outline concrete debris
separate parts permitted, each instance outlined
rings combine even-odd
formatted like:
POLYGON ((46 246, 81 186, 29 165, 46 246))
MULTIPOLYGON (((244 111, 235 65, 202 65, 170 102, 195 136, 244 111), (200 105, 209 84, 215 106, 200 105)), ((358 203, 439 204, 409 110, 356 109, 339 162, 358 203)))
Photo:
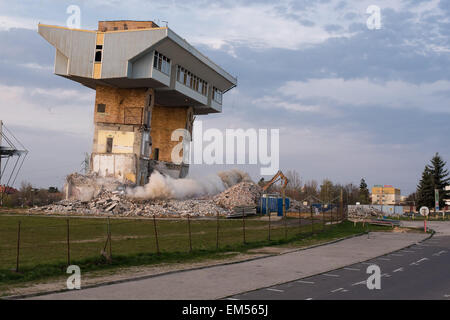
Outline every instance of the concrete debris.
POLYGON ((363 218, 374 217, 383 216, 384 213, 380 210, 370 207, 369 208, 361 206, 349 206, 348 213, 348 217, 351 218, 363 218))
POLYGON ((126 193, 124 185, 95 176, 85 176, 77 174, 70 175, 67 180, 72 192, 77 191, 76 196, 67 198, 59 202, 41 207, 36 207, 28 210, 32 213, 90 215, 145 216, 167 217, 204 216, 227 216, 233 214, 233 208, 239 206, 249 206, 255 208, 261 196, 261 187, 248 180, 249 178, 237 172, 233 172, 227 176, 227 183, 231 184, 236 180, 241 182, 214 196, 207 195, 190 199, 145 199, 132 197, 126 193), (88 194, 79 198, 80 192, 88 194))
POLYGON ((97 196, 104 190, 113 192, 124 185, 114 178, 100 177, 96 174, 92 174, 84 175, 78 173, 74 173, 66 176, 66 182, 64 188, 65 192, 65 196, 67 200, 74 200, 89 201, 97 196))
POLYGON ((57 203, 41 207, 30 208, 30 212, 44 212, 50 214, 66 214, 89 215, 108 215, 131 216, 148 216, 165 217, 169 216, 174 217, 184 217, 188 215, 195 216, 214 216, 218 214, 222 216, 228 215, 231 211, 223 208, 215 204, 213 200, 209 199, 199 199, 177 200, 173 199, 167 200, 138 200, 130 198, 119 192, 102 191, 98 196, 90 201, 72 200, 63 200, 57 203))
POLYGON ((229 188, 221 193, 217 195, 213 198, 215 204, 228 209, 232 209, 237 206, 257 206, 262 193, 262 189, 257 185, 253 182, 243 181, 229 188))
POLYGON ((310 206, 306 205, 305 205, 301 202, 294 199, 290 198, 290 203, 287 212, 310 212, 310 206))

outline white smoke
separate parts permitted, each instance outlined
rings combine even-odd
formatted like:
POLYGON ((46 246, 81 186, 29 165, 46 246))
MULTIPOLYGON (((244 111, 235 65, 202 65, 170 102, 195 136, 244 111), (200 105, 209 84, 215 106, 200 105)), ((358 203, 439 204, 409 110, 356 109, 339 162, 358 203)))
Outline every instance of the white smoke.
POLYGON ((154 171, 150 177, 149 183, 144 186, 129 188, 126 191, 128 196, 135 198, 150 199, 182 199, 191 198, 208 195, 214 195, 221 192, 230 187, 242 181, 251 181, 251 180, 247 173, 241 171, 233 168, 232 170, 219 172, 216 174, 207 176, 203 178, 191 178, 175 179, 169 176, 163 175, 157 171, 154 171))

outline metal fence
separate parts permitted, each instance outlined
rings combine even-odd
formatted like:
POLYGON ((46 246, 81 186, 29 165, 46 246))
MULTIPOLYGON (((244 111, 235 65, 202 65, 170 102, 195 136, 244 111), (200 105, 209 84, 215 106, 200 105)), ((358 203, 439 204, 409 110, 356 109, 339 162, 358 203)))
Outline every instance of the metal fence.
POLYGON ((97 259, 102 256, 106 261, 112 261, 115 257, 144 254, 179 253, 189 253, 205 250, 209 252, 233 250, 249 247, 269 245, 274 242, 279 243, 294 241, 323 231, 346 218, 346 212, 337 207, 327 212, 323 210, 318 212, 311 206, 308 212, 289 213, 284 218, 270 215, 251 218, 243 217, 232 219, 224 219, 220 217, 196 218, 189 216, 182 219, 172 219, 151 217, 138 219, 110 218, 87 219, 76 217, 71 218, 55 217, 50 220, 46 217, 32 216, 0 216, 0 270, 14 270, 18 272, 23 268, 28 269, 41 264, 70 264, 87 259, 97 259))

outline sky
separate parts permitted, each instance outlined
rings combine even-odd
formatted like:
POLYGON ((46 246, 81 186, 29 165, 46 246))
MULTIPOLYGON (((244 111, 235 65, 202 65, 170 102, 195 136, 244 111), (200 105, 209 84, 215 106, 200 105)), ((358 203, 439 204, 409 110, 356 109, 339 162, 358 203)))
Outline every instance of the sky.
MULTIPOLYGON (((280 170, 296 170, 304 181, 330 179, 335 182, 357 184, 364 177, 368 185, 387 184, 397 186, 405 196, 414 191, 426 164, 437 151, 446 161, 450 161, 450 0, 394 0, 346 1, 342 0, 230 1, 143 1, 93 0, 85 1, 37 0, 0 1, 0 118, 30 151, 17 182, 27 181, 38 187, 63 186, 65 175, 80 170, 85 153, 91 152, 93 131, 94 91, 79 84, 53 74, 55 49, 36 33, 38 22, 65 26, 68 18, 67 8, 74 4, 81 8, 81 28, 95 30, 99 20, 152 20, 164 27, 166 20, 169 27, 238 79, 238 86, 224 95, 222 113, 198 117, 206 128, 272 128, 280 130, 280 170), (369 29, 367 7, 375 5, 381 9, 381 29, 369 29)), ((223 166, 191 165, 191 174, 199 175, 236 167, 232 165, 223 166)), ((258 166, 246 165, 240 167, 248 171, 255 180, 260 179, 258 166)))

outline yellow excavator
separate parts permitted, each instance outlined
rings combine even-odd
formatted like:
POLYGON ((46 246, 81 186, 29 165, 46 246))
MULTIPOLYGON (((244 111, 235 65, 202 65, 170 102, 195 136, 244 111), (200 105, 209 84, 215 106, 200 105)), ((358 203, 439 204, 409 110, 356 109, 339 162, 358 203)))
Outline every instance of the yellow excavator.
MULTIPOLYGON (((263 192, 266 192, 269 188, 271 186, 277 182, 280 181, 282 182, 281 188, 282 194, 283 217, 285 217, 285 191, 286 187, 289 182, 288 178, 283 174, 281 170, 279 170, 273 177, 269 182, 262 187, 263 192)), ((265 210, 269 211, 268 208, 265 210)))

